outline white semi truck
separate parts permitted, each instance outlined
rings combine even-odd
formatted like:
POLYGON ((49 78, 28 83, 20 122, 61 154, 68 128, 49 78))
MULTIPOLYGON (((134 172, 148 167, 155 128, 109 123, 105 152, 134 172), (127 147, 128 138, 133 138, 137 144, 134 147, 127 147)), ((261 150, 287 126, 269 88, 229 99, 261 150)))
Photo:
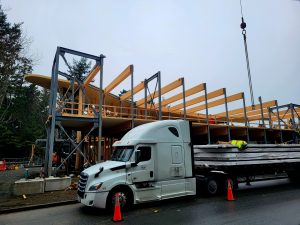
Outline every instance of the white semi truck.
POLYGON ((225 188, 225 180, 230 179, 236 186, 239 182, 252 180, 255 175, 287 173, 292 179, 300 175, 300 145, 249 145, 245 150, 240 150, 235 146, 227 144, 215 145, 192 145, 190 131, 190 122, 182 120, 165 120, 141 125, 131 130, 120 140, 113 144, 114 149, 111 160, 99 163, 86 169, 81 173, 78 188, 78 200, 85 205, 103 208, 111 208, 114 204, 115 193, 119 193, 121 207, 125 208, 135 204, 151 201, 156 201, 184 196, 196 195, 196 191, 202 188, 211 195, 218 193, 225 188))

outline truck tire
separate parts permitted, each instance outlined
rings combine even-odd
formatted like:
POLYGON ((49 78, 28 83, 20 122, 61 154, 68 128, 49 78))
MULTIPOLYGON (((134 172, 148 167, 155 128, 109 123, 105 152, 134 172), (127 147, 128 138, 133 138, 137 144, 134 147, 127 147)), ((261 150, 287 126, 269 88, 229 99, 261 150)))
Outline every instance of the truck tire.
POLYGON ((208 177, 206 183, 206 193, 210 196, 214 196, 218 194, 219 192, 220 194, 220 181, 217 177, 211 176, 212 177, 208 177))
POLYGON ((121 210, 127 210, 131 208, 133 204, 133 195, 131 190, 127 187, 128 188, 122 187, 118 187, 116 188, 111 190, 107 198, 106 208, 110 211, 114 209, 116 193, 119 193, 119 199, 121 210))

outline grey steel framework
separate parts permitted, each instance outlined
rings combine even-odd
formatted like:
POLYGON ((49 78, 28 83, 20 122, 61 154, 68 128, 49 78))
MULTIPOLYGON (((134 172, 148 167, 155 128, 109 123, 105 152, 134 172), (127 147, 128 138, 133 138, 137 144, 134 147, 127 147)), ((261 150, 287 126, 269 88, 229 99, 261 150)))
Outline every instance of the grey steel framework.
MULTIPOLYGON (((300 109, 300 105, 294 104, 292 103, 279 106, 278 105, 276 101, 276 106, 274 107, 270 107, 269 110, 269 115, 270 119, 269 123, 271 127, 272 125, 271 116, 272 114, 277 116, 277 120, 279 128, 281 128, 281 124, 283 124, 286 126, 290 126, 290 128, 298 132, 298 134, 296 133, 294 133, 292 142, 297 143, 299 142, 299 138, 300 120, 300 116, 296 109, 300 109), (288 114, 290 114, 290 118, 289 120, 290 124, 286 124, 286 122, 282 119, 288 114), (279 114, 279 109, 284 109, 285 113, 284 113, 281 118, 279 114), (275 110, 275 114, 274 112, 275 110)), ((281 138, 281 142, 283 142, 283 138, 282 131, 280 132, 281 138)))
MULTIPOLYGON (((104 99, 103 86, 103 73, 104 55, 97 56, 60 47, 57 48, 52 68, 51 81, 49 104, 49 115, 47 131, 47 138, 45 160, 45 173, 49 176, 52 172, 52 155, 55 142, 55 129, 59 128, 61 132, 65 135, 73 147, 69 154, 58 167, 59 168, 63 165, 64 161, 71 157, 72 154, 77 151, 86 159, 86 157, 80 149, 84 139, 93 132, 98 129, 98 134, 99 138, 98 145, 98 161, 102 160, 102 148, 101 144, 102 136, 102 108, 104 99), (72 102, 70 110, 72 114, 81 107, 79 104, 77 109, 74 106, 75 97, 81 89, 83 97, 87 97, 85 87, 86 83, 89 83, 88 76, 82 80, 73 75, 60 71, 60 58, 62 58, 64 63, 69 69, 71 68, 65 56, 67 54, 83 57, 95 61, 95 65, 90 72, 96 68, 100 68, 94 74, 100 71, 99 96, 99 110, 92 108, 94 116, 89 118, 83 117, 76 117, 61 116, 58 100, 63 103, 65 97, 69 94, 70 101, 72 102), (84 122, 92 124, 90 129, 85 131, 85 137, 81 137, 81 140, 76 143, 73 136, 69 134, 63 126, 63 122, 70 120, 84 122), (70 83, 68 90, 60 90, 58 86, 58 75, 64 76, 70 83), (60 99, 58 99, 58 90, 60 94, 60 99)), ((269 119, 269 127, 271 131, 274 127, 272 121, 272 117, 276 116, 278 124, 278 129, 274 131, 280 133, 280 142, 283 143, 284 139, 281 125, 286 123, 283 119, 286 114, 290 114, 291 125, 294 130, 299 131, 300 116, 295 108, 299 109, 300 105, 292 104, 278 106, 277 101, 274 107, 269 107, 268 112, 269 118, 267 119, 264 113, 263 105, 261 97, 259 97, 259 105, 262 123, 260 128, 262 128, 264 133, 264 142, 268 143, 267 131, 265 121, 269 119), (286 108, 286 113, 280 117, 279 109, 286 108)), ((145 96, 144 101, 144 108, 145 119, 147 119, 149 106, 154 109, 158 120, 162 120, 162 104, 161 95, 165 93, 167 89, 161 88, 161 73, 158 72, 149 78, 144 80, 144 92, 145 96), (149 83, 156 79, 155 90, 151 93, 149 89, 149 83), (158 108, 155 108, 154 99, 158 97, 158 108)), ((229 142, 234 137, 234 127, 230 125, 230 118, 228 108, 228 102, 231 102, 230 97, 227 98, 226 90, 224 87, 225 121, 227 129, 227 138, 229 142)), ((211 132, 212 126, 209 122, 210 120, 207 108, 212 107, 208 101, 208 96, 206 84, 204 84, 205 98, 205 112, 206 124, 201 124, 207 127, 207 143, 211 144, 212 137, 211 132)), ((241 98, 243 101, 243 115, 245 123, 247 141, 251 143, 250 136, 250 117, 248 117, 244 93, 241 98)), ((135 119, 134 107, 137 110, 133 97, 135 93, 133 85, 133 67, 132 65, 131 78, 130 104, 131 110, 131 127, 134 127, 134 117, 135 119)), ((186 109, 186 102, 185 83, 182 77, 182 86, 183 90, 182 94, 183 106, 183 117, 185 120, 187 116, 186 109)), ((299 136, 295 131, 293 134, 293 142, 299 142, 299 136)), ((122 111, 122 100, 120 102, 122 111)), ((269 142, 274 141, 270 139, 269 142)), ((169 117, 170 119, 170 110, 169 117)))
POLYGON ((144 92, 145 96, 144 100, 145 114, 145 118, 147 118, 148 114, 147 110, 148 106, 148 103, 150 103, 150 111, 152 107, 155 109, 155 106, 154 99, 156 95, 156 92, 158 92, 158 101, 159 106, 158 115, 158 119, 160 120, 162 119, 161 102, 161 74, 159 70, 158 72, 149 78, 144 80, 144 92), (156 79, 156 82, 153 94, 153 97, 149 89, 149 82, 150 82, 155 79, 156 79), (148 102, 147 94, 149 92, 150 99, 148 102))
MULTIPOLYGON (((74 103, 75 94, 80 88, 85 96, 85 89, 83 83, 86 78, 83 80, 78 79, 77 77, 60 71, 60 57, 62 58, 66 66, 70 69, 70 65, 65 57, 65 54, 69 54, 86 58, 95 61, 95 66, 100 66, 100 78, 99 101, 99 111, 97 112, 93 109, 96 116, 95 118, 72 118, 72 120, 76 120, 81 121, 90 122, 94 124, 92 128, 87 132, 87 136, 98 127, 99 133, 99 149, 98 160, 101 159, 101 150, 102 120, 102 114, 103 94, 102 90, 103 74, 103 59, 106 57, 103 55, 97 56, 61 47, 57 47, 57 48, 52 68, 51 81, 49 104, 49 117, 50 123, 48 123, 47 132, 47 138, 44 169, 46 176, 50 176, 52 173, 52 158, 53 150, 55 142, 55 131, 56 127, 60 128, 60 129, 67 137, 69 141, 70 141, 74 148, 68 155, 64 160, 56 169, 59 169, 68 158, 77 150, 85 159, 85 156, 80 149, 82 143, 84 138, 77 144, 73 139, 66 131, 60 122, 70 118, 64 118, 59 112, 57 106, 57 101, 58 79, 58 75, 61 75, 67 78, 70 82, 70 86, 67 91, 71 88, 71 99, 72 103, 74 103), (75 91, 75 80, 78 84, 78 88, 75 91)), ((74 104, 71 104, 71 108, 72 114, 74 109, 74 104)))

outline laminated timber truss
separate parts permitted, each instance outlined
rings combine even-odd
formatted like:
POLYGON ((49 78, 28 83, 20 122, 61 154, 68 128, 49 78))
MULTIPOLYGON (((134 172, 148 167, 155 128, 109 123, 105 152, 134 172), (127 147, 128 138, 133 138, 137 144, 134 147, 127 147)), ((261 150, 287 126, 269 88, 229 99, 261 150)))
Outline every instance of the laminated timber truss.
POLYGON ((263 102, 260 96, 258 105, 246 106, 245 96, 243 92, 228 96, 226 88, 222 88, 208 92, 206 83, 198 84, 186 90, 184 78, 180 78, 164 86, 161 86, 161 73, 157 72, 134 87, 134 65, 129 65, 114 79, 106 87, 102 87, 104 78, 103 67, 104 55, 96 56, 64 48, 58 46, 53 64, 51 77, 33 74, 24 76, 26 80, 37 85, 50 89, 49 110, 49 117, 47 123, 47 143, 45 161, 45 170, 49 176, 52 172, 52 154, 55 150, 55 140, 62 136, 68 140, 73 147, 60 165, 59 168, 71 157, 76 153, 76 167, 90 161, 100 161, 109 159, 113 141, 135 126, 157 120, 176 119, 184 119, 192 121, 192 141, 197 144, 208 144, 235 139, 242 139, 252 143, 274 143, 299 142, 300 105, 292 104, 278 106, 277 100, 263 102), (71 74, 60 71, 61 60, 68 68, 70 66, 65 56, 67 54, 83 57, 96 62, 85 78, 81 80, 71 74), (110 93, 120 84, 130 76, 131 81, 129 90, 120 97, 110 93), (228 103, 240 102, 241 108, 229 110, 228 103), (210 108, 225 107, 219 113, 209 113, 210 108), (134 96, 144 90, 144 97, 134 101, 134 96), (97 86, 90 83, 98 76, 100 81, 97 86), (155 82, 155 88, 151 92, 149 82, 155 82), (166 98, 162 97, 175 91, 178 93, 166 98))

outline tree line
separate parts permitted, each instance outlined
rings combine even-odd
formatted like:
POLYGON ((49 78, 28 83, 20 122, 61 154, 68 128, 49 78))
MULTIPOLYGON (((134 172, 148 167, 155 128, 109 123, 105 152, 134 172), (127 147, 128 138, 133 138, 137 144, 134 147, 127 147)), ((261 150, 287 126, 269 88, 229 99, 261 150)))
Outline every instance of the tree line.
POLYGON ((37 138, 46 138, 45 122, 48 115, 48 104, 49 94, 48 90, 42 89, 33 84, 28 83, 24 79, 24 75, 32 73, 34 60, 28 55, 27 50, 30 41, 23 35, 22 28, 22 23, 10 23, 1 5, 0 6, 0 158, 21 157, 28 157, 31 150, 31 146, 37 138))

